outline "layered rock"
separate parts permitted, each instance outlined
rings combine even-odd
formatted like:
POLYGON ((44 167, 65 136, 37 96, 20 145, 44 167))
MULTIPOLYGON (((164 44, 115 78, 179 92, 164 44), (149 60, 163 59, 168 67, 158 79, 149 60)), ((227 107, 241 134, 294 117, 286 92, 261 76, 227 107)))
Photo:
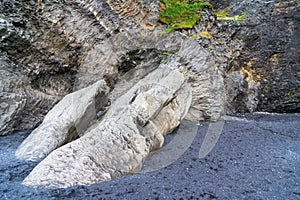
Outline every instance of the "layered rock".
POLYGON ((17 158, 21 159, 34 161, 42 159, 57 148, 81 136, 93 121, 96 120, 96 113, 108 103, 108 95, 109 89, 104 81, 99 81, 88 87, 67 95, 47 113, 41 125, 34 130, 23 142, 18 148, 15 154, 17 158))
POLYGON ((1 43, 0 47, 2 63, 5 63, 1 69, 4 73, 10 75, 1 78, 0 88, 4 88, 1 97, 2 103, 0 107, 1 116, 0 123, 1 135, 10 133, 14 130, 27 129, 32 129, 38 125, 50 108, 66 94, 88 86, 103 78, 112 89, 125 72, 133 68, 138 68, 146 65, 156 68, 161 61, 166 59, 163 53, 177 54, 183 43, 190 37, 197 42, 214 56, 216 60, 216 66, 222 73, 224 78, 226 99, 225 100, 226 113, 262 111, 291 112, 299 112, 299 70, 297 66, 299 58, 299 31, 298 27, 299 3, 294 0, 284 2, 270 1, 230 1, 224 2, 210 1, 216 8, 230 6, 231 10, 230 15, 239 15, 245 11, 247 17, 244 22, 228 21, 217 21, 210 10, 205 10, 199 23, 192 30, 179 30, 168 35, 163 35, 166 26, 157 22, 160 9, 158 1, 141 0, 120 1, 103 0, 49 1, 20 1, 13 0, 0 2, 0 15, 1 43), (6 77, 18 78, 17 87, 6 77))
POLYGON ((142 80, 134 87, 112 104, 111 108, 103 119, 86 132, 82 137, 55 150, 39 164, 34 169, 24 181, 24 184, 30 186, 42 186, 50 188, 67 187, 75 185, 86 185, 109 180, 113 178, 138 172, 141 168, 144 161, 150 152, 162 146, 164 134, 168 133, 177 127, 187 112, 191 101, 191 93, 186 86, 184 74, 180 73, 178 69, 172 70, 170 68, 160 67, 142 80))
POLYGON ((31 87, 28 79, 23 73, 18 70, 18 66, 16 65, 4 56, 0 56, 0 97, 1 101, 0 106, 0 136, 5 135, 10 133, 14 130, 25 129, 31 129, 39 124, 40 121, 43 117, 46 111, 50 109, 61 97, 59 96, 44 93, 31 87))
MULTIPOLYGON (((123 175, 136 172, 140 169, 141 164, 150 152, 159 149, 163 143, 163 136, 179 125, 181 120, 185 117, 191 120, 216 120, 224 113, 224 83, 220 72, 215 66, 215 62, 214 58, 194 41, 187 41, 182 47, 177 55, 173 55, 168 58, 156 69, 147 65, 142 68, 133 69, 126 73, 121 82, 115 85, 115 88, 110 95, 111 105, 105 115, 100 122, 93 124, 86 134, 87 135, 58 149, 49 155, 32 173, 24 183, 32 186, 61 187, 66 187, 75 184, 88 184, 109 179, 116 176, 114 170, 116 166, 123 165, 125 169, 118 175, 123 175), (128 153, 126 149, 125 154, 112 156, 115 159, 125 159, 124 163, 119 163, 116 161, 112 164, 103 168, 103 175, 92 175, 94 174, 99 163, 108 163, 104 158, 111 156, 111 152, 121 152, 116 150, 119 146, 127 146, 137 139, 146 150, 135 150, 139 152, 144 152, 138 162, 132 164, 130 159, 126 161, 128 153), (104 154, 102 158, 95 158, 94 153, 87 153, 92 160, 97 160, 90 175, 81 182, 77 171, 82 171, 85 169, 70 166, 60 163, 65 160, 76 165, 75 162, 65 158, 69 156, 70 148, 79 148, 76 154, 69 159, 84 159, 86 150, 95 152, 94 148, 97 148, 97 152, 104 154), (65 172, 65 183, 57 185, 57 178, 62 176, 54 172, 47 171, 47 175, 52 173, 51 178, 36 176, 45 168, 54 169, 56 164, 72 171, 77 177, 75 183, 72 176, 65 172), (45 179, 47 184, 40 183, 45 179), (50 167, 50 163, 57 163, 50 167), (87 146, 81 147, 81 143, 87 146), (95 176, 99 178, 92 180, 95 176), (128 165, 133 166, 128 168, 128 165)), ((23 157, 19 155, 20 158, 27 159, 42 158, 54 149, 53 146, 49 148, 49 143, 56 144, 55 148, 58 147, 57 138, 65 137, 68 131, 58 130, 55 134, 49 133, 56 137, 48 137, 46 145, 35 144, 35 148, 31 149, 30 145, 25 148, 21 146, 23 157)), ((49 117, 48 124, 44 123, 50 129, 54 129, 58 123, 65 129, 70 127, 68 121, 72 120, 72 115, 60 113, 60 115, 65 116, 65 121, 59 120, 59 123, 49 117)), ((45 125, 42 124, 39 128, 34 131, 23 144, 32 144, 30 141, 38 141, 45 125)), ((66 110, 66 104, 63 100, 59 109, 55 109, 49 113, 59 113, 57 110, 66 110)), ((138 156, 134 154, 129 157, 133 159, 138 156)), ((83 90, 82 93, 88 92, 83 90)), ((81 102, 77 102, 79 106, 81 102)))
MULTIPOLYGON (((170 54, 168 58, 161 64, 163 66, 177 68, 188 77, 188 82, 193 94, 191 107, 186 117, 188 119, 193 121, 206 120, 215 121, 219 119, 221 115, 225 113, 225 101, 226 97, 225 92, 225 85, 222 72, 216 67, 216 60, 211 53, 202 48, 196 41, 187 41, 182 43, 182 45, 177 54, 170 54)), ((116 83, 116 88, 112 91, 111 98, 112 100, 117 99, 118 95, 123 92, 128 90, 132 86, 136 87, 135 85, 138 79, 146 75, 144 74, 152 69, 148 65, 147 68, 142 68, 134 69, 127 73, 117 85, 116 83)))
MULTIPOLYGON (((179 30, 164 36, 165 25, 157 23, 159 12, 158 1, 139 0, 117 1, 106 0, 44 1, 11 0, 0 2, 1 53, 0 136, 19 129, 31 129, 39 124, 48 110, 68 93, 91 85, 103 78, 113 91, 109 96, 112 104, 104 118, 89 128, 84 136, 54 151, 34 169, 24 183, 31 186, 64 187, 79 184, 89 184, 140 171, 141 164, 150 152, 160 147, 163 141, 163 135, 178 125, 190 106, 187 118, 193 120, 216 120, 224 113, 263 111, 299 111, 299 53, 298 25, 299 3, 294 0, 290 0, 284 3, 271 1, 242 1, 226 2, 232 9, 231 15, 238 15, 246 11, 247 18, 245 22, 218 22, 210 10, 205 10, 200 22, 192 30, 179 30), (187 78, 186 82, 182 77, 183 73, 187 78), (162 66, 156 70, 160 62, 162 66)), ((91 98, 77 108, 82 111, 73 119, 73 112, 61 112, 70 105, 67 96, 65 100, 51 112, 42 125, 34 131, 20 148, 18 154, 20 158, 33 160, 42 158, 58 147, 72 140, 88 127, 98 110, 92 111, 93 105, 101 106, 91 98)))
POLYGON ((1 32, 0 43, 1 65, 1 80, 0 84, 1 92, 1 102, 3 102, 0 108, 1 115, 0 118, 0 135, 8 134, 16 130, 32 129, 38 125, 42 120, 45 114, 53 107, 55 103, 72 90, 72 75, 77 65, 79 48, 68 44, 69 42, 54 29, 49 26, 48 22, 42 19, 37 3, 33 1, 16 1, 0 1, 0 26, 1 32))
MULTIPOLYGON (((8 64, 16 67, 4 67, 9 69, 11 76, 19 76, 19 85, 26 90, 22 92, 12 86, 4 91, 1 98, 7 103, 0 106, 1 113, 13 113, 13 115, 7 114, 0 119, 1 134, 7 134, 15 130, 32 129, 38 125, 50 108, 66 94, 88 86, 101 79, 105 79, 108 84, 112 89, 122 75, 132 68, 145 66, 145 65, 156 68, 163 57, 161 52, 166 51, 177 52, 184 38, 182 34, 171 34, 170 38, 166 37, 162 38, 163 27, 159 27, 153 32, 147 30, 155 28, 159 11, 158 2, 142 1, 111 1, 99 0, 85 1, 81 0, 73 1, 12 1, 0 2, 1 16, 0 14, 1 42, 0 50, 8 64), (22 95, 22 106, 7 102, 3 99, 9 99, 13 102, 19 102, 22 95), (14 95, 6 96, 6 90, 14 95), (121 12, 120 8, 124 9, 129 12, 121 12), (34 109, 30 106, 35 104, 34 109)), ((12 84, 8 84, 0 87, 7 87, 12 84)))

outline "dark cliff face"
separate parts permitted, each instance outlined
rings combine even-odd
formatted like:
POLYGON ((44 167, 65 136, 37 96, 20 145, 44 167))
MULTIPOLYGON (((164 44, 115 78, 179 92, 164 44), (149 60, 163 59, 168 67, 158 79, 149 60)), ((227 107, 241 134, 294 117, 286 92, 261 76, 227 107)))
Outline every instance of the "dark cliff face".
POLYGON ((214 54, 222 62, 220 65, 224 70, 224 74, 227 91, 227 112, 251 112, 255 111, 276 112, 300 112, 300 86, 300 74, 299 57, 300 45, 299 16, 300 10, 298 1, 292 0, 283 2, 279 1, 244 1, 236 0, 234 1, 227 1, 223 4, 218 1, 211 1, 214 6, 221 9, 228 5, 231 9, 231 15, 238 15, 244 12, 247 17, 245 21, 238 24, 230 22, 217 22, 217 30, 222 32, 215 35, 223 39, 212 44, 214 54), (220 45, 221 42, 226 45, 220 45))
POLYGON ((300 9, 298 1, 291 1, 283 2, 277 1, 274 6, 274 8, 267 24, 261 24, 255 28, 257 29, 252 28, 246 36, 245 53, 241 59, 245 60, 249 59, 250 55, 256 55, 257 59, 253 67, 256 71, 257 75, 262 75, 259 79, 261 83, 258 110, 273 112, 300 112, 300 30, 300 9))
MULTIPOLYGON (((300 59, 299 55, 300 47, 300 31, 299 29, 300 9, 298 1, 291 0, 286 2, 276 1, 262 2, 263 7, 258 7, 257 5, 249 3, 244 4, 240 9, 247 10, 251 10, 248 21, 246 24, 236 36, 241 38, 244 44, 242 48, 240 56, 237 57, 230 67, 231 71, 243 69, 246 73, 246 79, 252 79, 260 85, 258 85, 257 106, 256 111, 277 112, 300 112, 300 68, 299 63, 300 59)), ((238 111, 248 111, 247 109, 239 108, 238 111)), ((240 95, 242 99, 244 95, 243 91, 240 95)))
POLYGON ((71 77, 73 73, 71 69, 76 65, 76 50, 69 47, 67 42, 62 37, 43 20, 35 1, 3 1, 0 3, 1 37, 1 43, 0 47, 1 57, 1 111, 1 127, 0 129, 1 135, 17 129, 30 129, 38 124, 46 113, 61 97, 69 92, 72 88, 71 77))
POLYGON ((216 60, 216 66, 223 74, 226 87, 226 97, 227 113, 260 111, 279 112, 299 112, 299 84, 299 2, 292 0, 283 2, 277 1, 247 1, 237 0, 224 3, 217 1, 211 1, 217 10, 228 6, 232 9, 230 15, 238 15, 245 11, 247 18, 245 22, 216 21, 210 10, 205 10, 205 14, 195 29, 175 31, 166 36, 162 37, 163 32, 167 26, 158 22, 159 10, 159 1, 138 0, 126 1, 95 0, 89 1, 35 0, 25 1, 5 0, 0 2, 1 67, 1 88, 0 123, 4 124, 0 129, 2 134, 7 134, 13 130, 34 128, 42 120, 44 115, 57 101, 70 92, 86 86, 104 77, 112 89, 115 84, 128 70, 142 66, 158 66, 161 60, 165 59, 163 52, 176 53, 184 41, 196 35, 198 43, 213 55, 216 60), (208 37, 207 32, 213 37, 208 37))
POLYGON ((69 41, 43 17, 43 14, 38 4, 34 1, 4 1, 1 3, 2 31, 1 47, 0 49, 6 57, 18 66, 20 72, 25 75, 33 88, 45 93, 48 94, 57 96, 64 95, 72 90, 71 85, 71 80, 72 74, 78 65, 78 57, 80 49, 71 45, 69 41))

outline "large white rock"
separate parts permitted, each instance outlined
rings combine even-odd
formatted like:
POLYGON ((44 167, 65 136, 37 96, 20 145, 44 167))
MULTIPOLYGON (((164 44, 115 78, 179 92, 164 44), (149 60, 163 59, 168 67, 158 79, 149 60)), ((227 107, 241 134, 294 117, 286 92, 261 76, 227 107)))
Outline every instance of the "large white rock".
POLYGON ((45 117, 41 125, 34 130, 23 142, 18 148, 15 154, 17 158, 22 159, 36 161, 34 160, 39 160, 45 157, 55 149, 69 142, 83 134, 84 132, 89 126, 92 121, 96 119, 96 114, 99 109, 106 105, 108 100, 108 95, 109 89, 105 82, 106 81, 99 81, 88 87, 67 95, 57 104, 53 108, 45 117))
POLYGON ((62 188, 77 185, 84 185, 96 183, 109 180, 112 178, 139 172, 144 161, 151 151, 161 147, 163 143, 163 136, 177 127, 187 112, 192 99, 191 92, 186 84, 184 75, 177 69, 173 70, 161 67, 150 74, 140 81, 126 93, 119 98, 112 104, 110 109, 101 121, 88 130, 82 137, 59 148, 54 151, 40 163, 36 166, 23 183, 28 186, 41 186, 49 188, 62 188))

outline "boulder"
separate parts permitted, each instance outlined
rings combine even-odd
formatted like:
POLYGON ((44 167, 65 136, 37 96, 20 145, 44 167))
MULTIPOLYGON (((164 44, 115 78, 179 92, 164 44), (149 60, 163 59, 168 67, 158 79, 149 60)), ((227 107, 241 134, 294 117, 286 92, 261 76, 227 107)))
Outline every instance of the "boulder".
POLYGON ((88 87, 67 95, 57 104, 53 108, 45 117, 41 125, 38 126, 23 142, 18 148, 15 154, 17 158, 34 161, 39 160, 47 156, 50 152, 63 145, 82 135, 89 126, 91 122, 96 119, 96 114, 101 108, 107 104, 108 100, 108 95, 109 89, 104 81, 99 81, 88 87))
POLYGON ((55 150, 33 169, 33 170, 24 181, 23 184, 34 187, 41 186, 49 188, 63 188, 78 185, 86 185, 109 180, 113 178, 134 173, 139 172, 143 163, 150 152, 162 146, 163 142, 163 135, 167 134, 177 127, 187 112, 191 101, 191 93, 187 87, 184 75, 177 69, 172 70, 165 67, 160 67, 140 81, 126 93, 112 103, 111 107, 101 121, 92 126, 82 137, 55 150))

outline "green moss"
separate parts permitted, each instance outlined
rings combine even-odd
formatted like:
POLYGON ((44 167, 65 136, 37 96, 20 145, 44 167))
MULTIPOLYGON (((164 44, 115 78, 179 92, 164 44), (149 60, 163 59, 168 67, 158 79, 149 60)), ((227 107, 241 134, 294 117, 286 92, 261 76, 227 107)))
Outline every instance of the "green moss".
POLYGON ((168 57, 172 56, 175 57, 176 55, 172 53, 166 52, 162 52, 162 55, 168 56, 168 57))
POLYGON ((169 26, 165 32, 169 32, 175 29, 193 28, 200 19, 202 9, 206 7, 212 8, 212 5, 208 2, 207 2, 200 0, 196 1, 180 0, 160 0, 163 4, 163 10, 160 14, 159 21, 169 25, 169 26))
POLYGON ((229 7, 225 8, 225 9, 218 12, 215 12, 216 17, 218 18, 222 18, 227 17, 230 11, 230 8, 229 7))
POLYGON ((169 25, 165 32, 168 33, 175 29, 186 29, 193 28, 200 19, 204 8, 210 8, 213 10, 217 20, 245 21, 246 17, 245 13, 242 13, 242 15, 228 16, 230 9, 229 7, 221 11, 217 12, 214 11, 213 7, 210 3, 203 0, 161 0, 161 12, 159 17, 159 21, 169 25))
POLYGON ((65 80, 64 74, 63 76, 62 74, 60 78, 63 83, 65 80))
POLYGON ((223 20, 238 21, 243 21, 247 18, 246 17, 245 13, 242 13, 242 15, 230 16, 232 17, 228 16, 228 15, 230 11, 230 8, 228 7, 223 10, 218 12, 215 12, 215 14, 217 18, 217 20, 223 20))

